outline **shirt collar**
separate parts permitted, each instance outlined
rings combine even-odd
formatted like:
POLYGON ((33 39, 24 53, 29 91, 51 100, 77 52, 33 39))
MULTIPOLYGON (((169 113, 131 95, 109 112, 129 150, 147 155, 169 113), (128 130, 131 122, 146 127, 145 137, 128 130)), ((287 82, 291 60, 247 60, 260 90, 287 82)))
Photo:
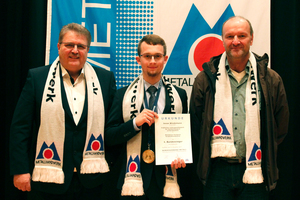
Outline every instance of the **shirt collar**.
MULTIPOLYGON (((227 71, 228 74, 232 74, 231 69, 229 66, 229 64, 227 59, 226 57, 225 63, 225 67, 227 71)), ((249 70, 251 66, 251 64, 249 60, 248 61, 245 68, 246 74, 249 74, 249 70)))
MULTIPOLYGON (((146 90, 151 86, 151 84, 144 80, 145 91, 146 90)), ((157 88, 159 87, 159 82, 160 84, 161 78, 158 82, 153 85, 154 86, 157 88)))
MULTIPOLYGON (((62 77, 66 77, 70 78, 70 76, 66 69, 61 65, 62 75, 62 77)), ((85 72, 84 74, 85 68, 85 64, 81 70, 81 72, 79 76, 78 75, 78 79, 79 77, 84 76, 85 72)))

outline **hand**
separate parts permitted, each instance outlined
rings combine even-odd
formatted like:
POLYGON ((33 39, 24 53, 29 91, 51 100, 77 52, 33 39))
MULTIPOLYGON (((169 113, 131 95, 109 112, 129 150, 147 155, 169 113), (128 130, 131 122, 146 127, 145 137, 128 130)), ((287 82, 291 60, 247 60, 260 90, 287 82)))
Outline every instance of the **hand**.
POLYGON ((145 109, 135 118, 135 122, 138 127, 142 126, 145 122, 146 123, 150 126, 155 122, 155 118, 159 118, 158 117, 157 113, 156 113, 153 111, 146 109, 145 109))
POLYGON ((31 191, 31 187, 30 183, 31 177, 29 173, 25 173, 27 174, 22 174, 14 175, 13 179, 14 185, 14 186, 20 190, 25 191, 31 191))
POLYGON ((176 159, 173 161, 172 160, 171 166, 172 168, 175 167, 175 169, 181 168, 185 168, 186 166, 186 165, 183 159, 178 158, 176 159))

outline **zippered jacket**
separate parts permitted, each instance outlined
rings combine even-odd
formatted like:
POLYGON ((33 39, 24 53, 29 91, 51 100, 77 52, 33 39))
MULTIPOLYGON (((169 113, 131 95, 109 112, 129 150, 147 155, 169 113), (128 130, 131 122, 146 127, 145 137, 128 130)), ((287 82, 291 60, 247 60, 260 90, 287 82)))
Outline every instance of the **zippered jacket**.
MULTIPOLYGON (((283 82, 280 76, 273 70, 268 67, 269 58, 265 53, 262 57, 254 54, 257 62, 257 74, 259 83, 261 87, 261 109, 260 113, 261 123, 261 134, 262 168, 264 181, 269 191, 274 189, 278 180, 277 153, 278 144, 282 142, 288 131, 289 113, 287 98, 283 82)), ((209 62, 203 64, 203 71, 200 72, 195 79, 193 86, 190 103, 191 126, 193 141, 193 148, 194 160, 197 161, 197 173, 201 181, 205 185, 210 172, 211 160, 211 141, 213 121, 215 94, 215 84, 218 72, 218 67, 221 55, 211 58, 209 62)))

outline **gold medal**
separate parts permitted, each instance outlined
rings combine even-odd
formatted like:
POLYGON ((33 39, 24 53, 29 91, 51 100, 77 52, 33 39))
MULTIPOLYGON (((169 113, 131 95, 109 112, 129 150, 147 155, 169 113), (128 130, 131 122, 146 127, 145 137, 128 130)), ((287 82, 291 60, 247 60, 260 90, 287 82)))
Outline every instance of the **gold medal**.
POLYGON ((147 150, 145 150, 142 155, 143 161, 144 159, 144 162, 149 164, 153 162, 155 160, 155 156, 153 151, 149 149, 147 150))

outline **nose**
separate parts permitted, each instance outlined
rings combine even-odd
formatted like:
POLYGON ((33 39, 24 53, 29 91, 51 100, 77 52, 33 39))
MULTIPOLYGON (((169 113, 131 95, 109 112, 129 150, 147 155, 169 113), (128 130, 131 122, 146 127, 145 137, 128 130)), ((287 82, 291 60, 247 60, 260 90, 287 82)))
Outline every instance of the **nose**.
POLYGON ((151 55, 150 62, 156 62, 154 55, 151 55))
POLYGON ((78 53, 78 50, 77 45, 74 45, 74 48, 72 50, 73 53, 78 53))
POLYGON ((232 41, 234 45, 238 45, 240 42, 239 38, 236 36, 234 36, 233 41, 232 41))

